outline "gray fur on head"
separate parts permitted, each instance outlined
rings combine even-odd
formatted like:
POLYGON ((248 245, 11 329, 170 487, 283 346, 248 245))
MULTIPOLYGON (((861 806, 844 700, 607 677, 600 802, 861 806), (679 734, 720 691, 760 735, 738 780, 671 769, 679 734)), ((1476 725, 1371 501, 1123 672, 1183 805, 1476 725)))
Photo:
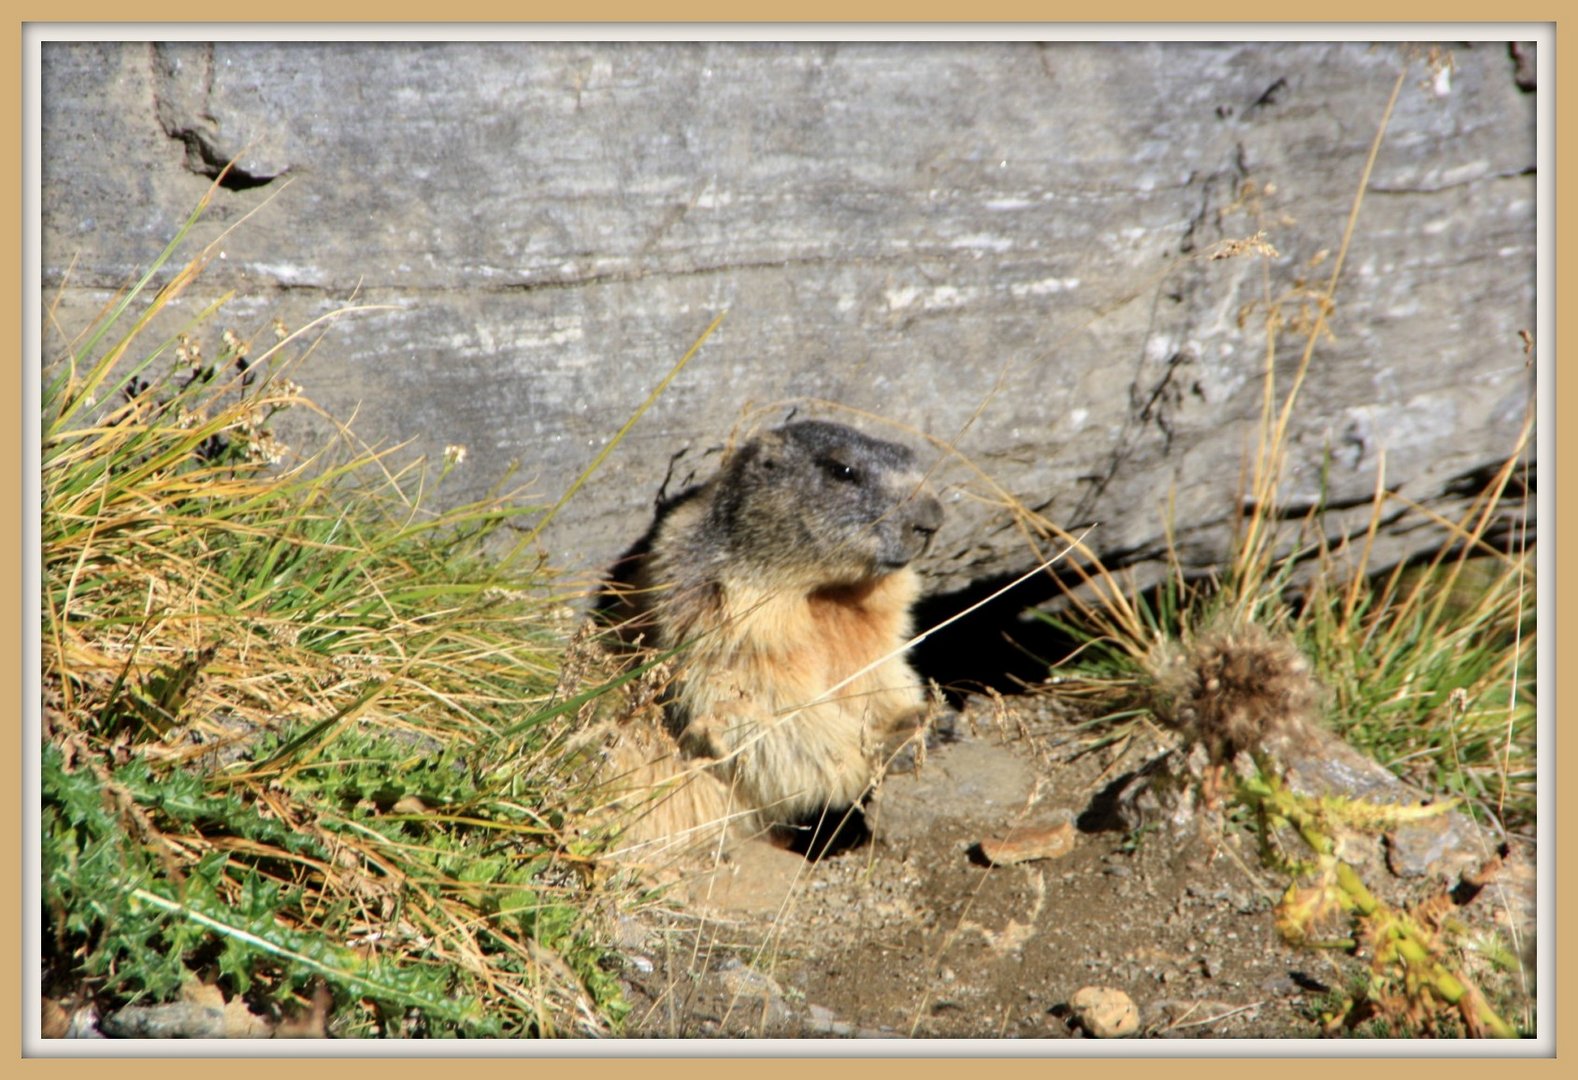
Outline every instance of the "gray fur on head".
POLYGON ((845 425, 822 421, 802 421, 772 430, 744 444, 714 481, 716 495, 708 517, 709 530, 728 540, 731 555, 773 571, 803 564, 816 566, 825 579, 849 582, 872 578, 901 569, 925 551, 943 516, 939 502, 925 491, 913 451, 900 444, 875 439, 845 425))

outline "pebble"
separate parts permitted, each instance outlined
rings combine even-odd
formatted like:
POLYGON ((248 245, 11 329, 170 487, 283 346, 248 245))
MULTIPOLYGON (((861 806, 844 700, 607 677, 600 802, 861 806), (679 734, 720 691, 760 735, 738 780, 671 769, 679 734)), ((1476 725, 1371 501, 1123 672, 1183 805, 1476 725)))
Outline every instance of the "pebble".
POLYGON ((1116 1038, 1135 1034, 1139 1028, 1138 1010, 1131 998, 1123 991, 1108 987, 1086 986, 1075 992, 1068 1003, 1073 1016, 1084 1030, 1095 1038, 1116 1038))
POLYGON ((1052 827, 1015 829, 1002 839, 982 839, 979 844, 982 856, 993 865, 1010 865, 1034 860, 1058 858, 1071 853, 1075 844, 1075 830, 1071 821, 1065 821, 1052 827))
POLYGON ((827 1007, 813 1004, 809 1006, 806 1027, 810 1032, 845 1037, 857 1036, 857 1029, 851 1024, 838 1020, 835 1013, 827 1007))
POLYGON ((736 958, 730 958, 723 963, 713 976, 721 988, 732 1000, 733 1004, 763 1009, 763 1018, 770 1024, 781 1024, 789 1018, 791 1012, 784 998, 783 991, 775 979, 744 964, 736 958))

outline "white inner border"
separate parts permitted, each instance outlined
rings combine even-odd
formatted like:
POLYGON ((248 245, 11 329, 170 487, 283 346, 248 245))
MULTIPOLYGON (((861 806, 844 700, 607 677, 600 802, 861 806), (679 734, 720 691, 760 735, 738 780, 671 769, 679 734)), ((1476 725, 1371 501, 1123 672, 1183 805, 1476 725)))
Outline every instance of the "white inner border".
POLYGON ((39 746, 41 657, 39 424, 41 344, 40 218, 41 46, 44 41, 563 41, 1099 41, 1536 41, 1542 86, 1537 93, 1537 456, 1548 476, 1536 493, 1536 521, 1553 531, 1554 329, 1554 23, 1383 23, 1358 25, 1311 23, 988 24, 970 23, 732 24, 360 24, 23 24, 23 63, 23 543, 22 759, 23 763, 23 1056, 56 1058, 277 1057, 865 1057, 1207 1058, 1212 1057, 1554 1057, 1554 704, 1553 605, 1555 546, 1549 534, 1537 550, 1538 722, 1538 1038, 1511 1045, 1491 1040, 945 1040, 623 1040, 487 1041, 342 1040, 242 1042, 223 1040, 42 1040, 41 1035, 41 971, 39 746))

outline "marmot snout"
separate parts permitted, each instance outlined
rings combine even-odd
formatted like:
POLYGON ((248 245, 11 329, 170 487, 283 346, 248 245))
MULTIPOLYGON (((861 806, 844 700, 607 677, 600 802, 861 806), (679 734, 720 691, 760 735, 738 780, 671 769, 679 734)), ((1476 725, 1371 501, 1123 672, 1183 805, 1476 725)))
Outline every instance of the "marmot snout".
POLYGON ((691 771, 688 795, 667 801, 672 813, 651 812, 638 831, 646 839, 696 828, 696 814, 745 815, 760 825, 790 823, 860 803, 894 750, 923 726, 929 710, 922 684, 903 656, 920 582, 911 564, 926 551, 944 516, 910 449, 835 423, 805 420, 761 434, 734 451, 712 479, 669 502, 621 575, 621 601, 615 608, 648 645, 678 650, 666 726, 676 748, 674 775, 691 771))

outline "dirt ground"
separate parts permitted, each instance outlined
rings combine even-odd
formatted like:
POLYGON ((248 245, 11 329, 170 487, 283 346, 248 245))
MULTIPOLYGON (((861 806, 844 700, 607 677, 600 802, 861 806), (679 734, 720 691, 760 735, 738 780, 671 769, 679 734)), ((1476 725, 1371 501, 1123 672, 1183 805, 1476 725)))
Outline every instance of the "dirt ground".
MULTIPOLYGON (((1360 962, 1341 950, 1293 949, 1279 937, 1271 912, 1288 883, 1262 866, 1251 830, 1176 801, 1165 810, 1135 773, 1169 751, 1168 735, 1144 731, 1102 748, 1046 695, 973 700, 956 721, 953 739, 931 746, 915 771, 886 778, 866 816, 871 836, 817 860, 757 840, 740 844, 713 871, 690 877, 670 894, 676 902, 623 920, 629 1037, 1078 1038, 1092 1033, 1069 1004, 1085 986, 1115 991, 1137 1011, 1136 1035, 1167 1038, 1311 1038, 1320 1036, 1319 1007, 1360 972, 1360 962), (1056 840, 1047 858, 993 866, 981 845, 1028 835, 1056 840)), ((1382 889, 1400 902, 1446 888, 1479 851, 1452 862, 1440 850, 1484 843, 1436 831, 1429 836, 1429 865, 1409 866, 1406 846, 1390 837, 1365 872, 1389 878, 1382 889)), ((1488 928, 1513 919, 1532 966, 1533 863, 1523 859, 1515 879, 1526 894, 1517 904, 1465 903, 1459 914, 1488 928)))

